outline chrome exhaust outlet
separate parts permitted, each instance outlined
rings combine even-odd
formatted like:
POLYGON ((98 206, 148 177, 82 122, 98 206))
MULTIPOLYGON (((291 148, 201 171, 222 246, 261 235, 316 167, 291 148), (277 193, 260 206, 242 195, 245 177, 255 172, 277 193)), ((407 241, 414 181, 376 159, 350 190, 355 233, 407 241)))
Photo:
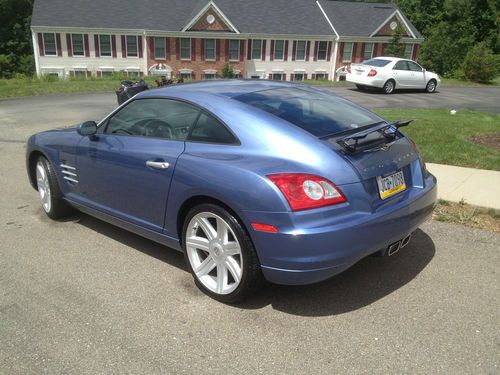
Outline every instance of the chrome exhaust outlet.
POLYGON ((402 246, 401 245, 402 241, 398 241, 388 246, 387 251, 387 255, 390 256, 394 255, 396 253, 400 250, 402 246))
POLYGON ((410 234, 401 241, 401 248, 403 248, 409 244, 411 238, 411 234, 410 234))

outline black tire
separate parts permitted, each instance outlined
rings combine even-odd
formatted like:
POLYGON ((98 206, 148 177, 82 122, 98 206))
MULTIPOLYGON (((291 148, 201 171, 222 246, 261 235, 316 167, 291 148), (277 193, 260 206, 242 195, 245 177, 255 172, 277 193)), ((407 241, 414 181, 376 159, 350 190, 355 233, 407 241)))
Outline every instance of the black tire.
MULTIPOLYGON (((244 228, 235 216, 223 208, 217 205, 209 203, 205 203, 193 207, 188 213, 183 223, 182 240, 182 245, 187 266, 192 275, 196 285, 201 291, 214 299, 224 303, 235 303, 241 301, 255 293, 263 285, 263 277, 259 260, 252 242, 244 228), (231 230, 231 238, 239 243, 241 253, 235 256, 239 261, 241 276, 239 282, 233 291, 223 294, 209 289, 205 284, 208 277, 213 278, 215 283, 218 283, 218 276, 211 276, 210 273, 203 275, 205 282, 201 281, 194 271, 188 252, 188 230, 198 236, 200 228, 194 230, 191 221, 205 215, 214 215, 224 220, 231 230)), ((189 251, 192 257, 196 257, 199 255, 192 255, 202 253, 206 256, 204 261, 210 257, 215 263, 216 256, 213 249, 206 251, 197 249, 193 246, 189 246, 189 251)), ((218 273, 220 264, 218 263, 212 271, 218 273)), ((224 260, 216 260, 219 262, 224 262, 224 260)), ((236 283, 236 278, 231 279, 236 283)), ((206 238, 209 244, 211 241, 206 238)), ((215 239, 211 242, 217 242, 215 239)))
POLYGON ((364 91, 366 90, 366 86, 358 84, 356 84, 357 89, 360 91, 364 91))
POLYGON ((50 162, 44 157, 40 155, 35 166, 35 173, 37 184, 37 190, 39 191, 42 208, 48 217, 55 220, 67 217, 75 213, 75 210, 71 207, 62 199, 63 195, 60 189, 55 172, 50 162), (38 170, 41 166, 46 174, 45 182, 41 180, 38 170), (45 193, 48 197, 44 203, 41 190, 46 184, 45 193))
POLYGON ((434 93, 436 90, 437 83, 436 80, 432 79, 427 83, 425 90, 428 93, 434 93))
POLYGON ((394 80, 390 79, 384 84, 383 89, 384 93, 386 94, 390 94, 394 93, 396 84, 394 80))

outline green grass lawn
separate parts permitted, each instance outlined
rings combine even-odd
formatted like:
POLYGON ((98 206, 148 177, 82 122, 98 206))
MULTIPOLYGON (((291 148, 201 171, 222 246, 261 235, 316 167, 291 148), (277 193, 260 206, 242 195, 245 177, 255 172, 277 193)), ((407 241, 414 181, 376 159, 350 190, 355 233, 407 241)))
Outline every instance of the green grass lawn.
MULTIPOLYGON (((68 80, 53 80, 41 78, 4 79, 0 79, 0 98, 7 98, 53 94, 75 93, 96 92, 111 92, 119 88, 121 80, 128 78, 124 77, 111 77, 109 78, 76 79, 68 80)), ((157 87, 153 77, 144 77, 150 87, 157 87)), ((135 80, 133 77, 129 79, 135 80)))
POLYGON ((490 82, 488 83, 479 83, 465 80, 446 78, 442 78, 442 82, 441 85, 445 87, 450 87, 471 86, 499 86, 500 84, 500 76, 498 76, 490 82))
POLYGON ((403 132, 412 138, 418 145, 426 162, 494 170, 500 171, 500 150, 475 144, 469 138, 482 134, 500 134, 500 114, 458 110, 457 115, 451 115, 449 111, 444 109, 382 109, 375 111, 388 120, 411 119, 415 120, 408 128, 401 128, 403 132))

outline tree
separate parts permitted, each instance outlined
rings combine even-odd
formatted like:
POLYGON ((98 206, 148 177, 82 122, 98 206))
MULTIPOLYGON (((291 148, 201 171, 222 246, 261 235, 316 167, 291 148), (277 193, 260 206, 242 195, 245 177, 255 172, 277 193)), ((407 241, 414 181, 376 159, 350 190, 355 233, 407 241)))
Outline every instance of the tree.
POLYGON ((221 78, 234 78, 234 72, 230 64, 226 63, 225 63, 222 68, 221 73, 221 78))
POLYGON ((405 48, 405 44, 402 43, 402 38, 405 32, 405 30, 399 22, 397 26, 393 32, 392 39, 388 44, 384 54, 388 56, 400 57, 404 57, 405 48))
POLYGON ((488 82, 495 78, 497 71, 496 62, 491 50, 487 47, 485 42, 481 42, 468 51, 463 64, 464 75, 467 79, 478 82, 488 82))
POLYGON ((0 0, 0 77, 5 77, 10 78, 16 73, 32 74, 34 70, 33 54, 32 47, 30 26, 33 6, 33 0, 0 0))

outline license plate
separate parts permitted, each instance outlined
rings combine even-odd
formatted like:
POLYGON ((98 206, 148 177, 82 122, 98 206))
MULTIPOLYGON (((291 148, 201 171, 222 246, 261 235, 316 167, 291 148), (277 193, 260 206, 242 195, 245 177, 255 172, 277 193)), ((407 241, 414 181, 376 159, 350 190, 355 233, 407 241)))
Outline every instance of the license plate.
POLYGON ((381 199, 385 199, 400 192, 405 190, 406 186, 403 173, 402 171, 399 171, 386 177, 378 176, 377 178, 377 182, 381 199))
POLYGON ((360 75, 364 72, 360 70, 356 70, 356 74, 359 75, 360 75))

